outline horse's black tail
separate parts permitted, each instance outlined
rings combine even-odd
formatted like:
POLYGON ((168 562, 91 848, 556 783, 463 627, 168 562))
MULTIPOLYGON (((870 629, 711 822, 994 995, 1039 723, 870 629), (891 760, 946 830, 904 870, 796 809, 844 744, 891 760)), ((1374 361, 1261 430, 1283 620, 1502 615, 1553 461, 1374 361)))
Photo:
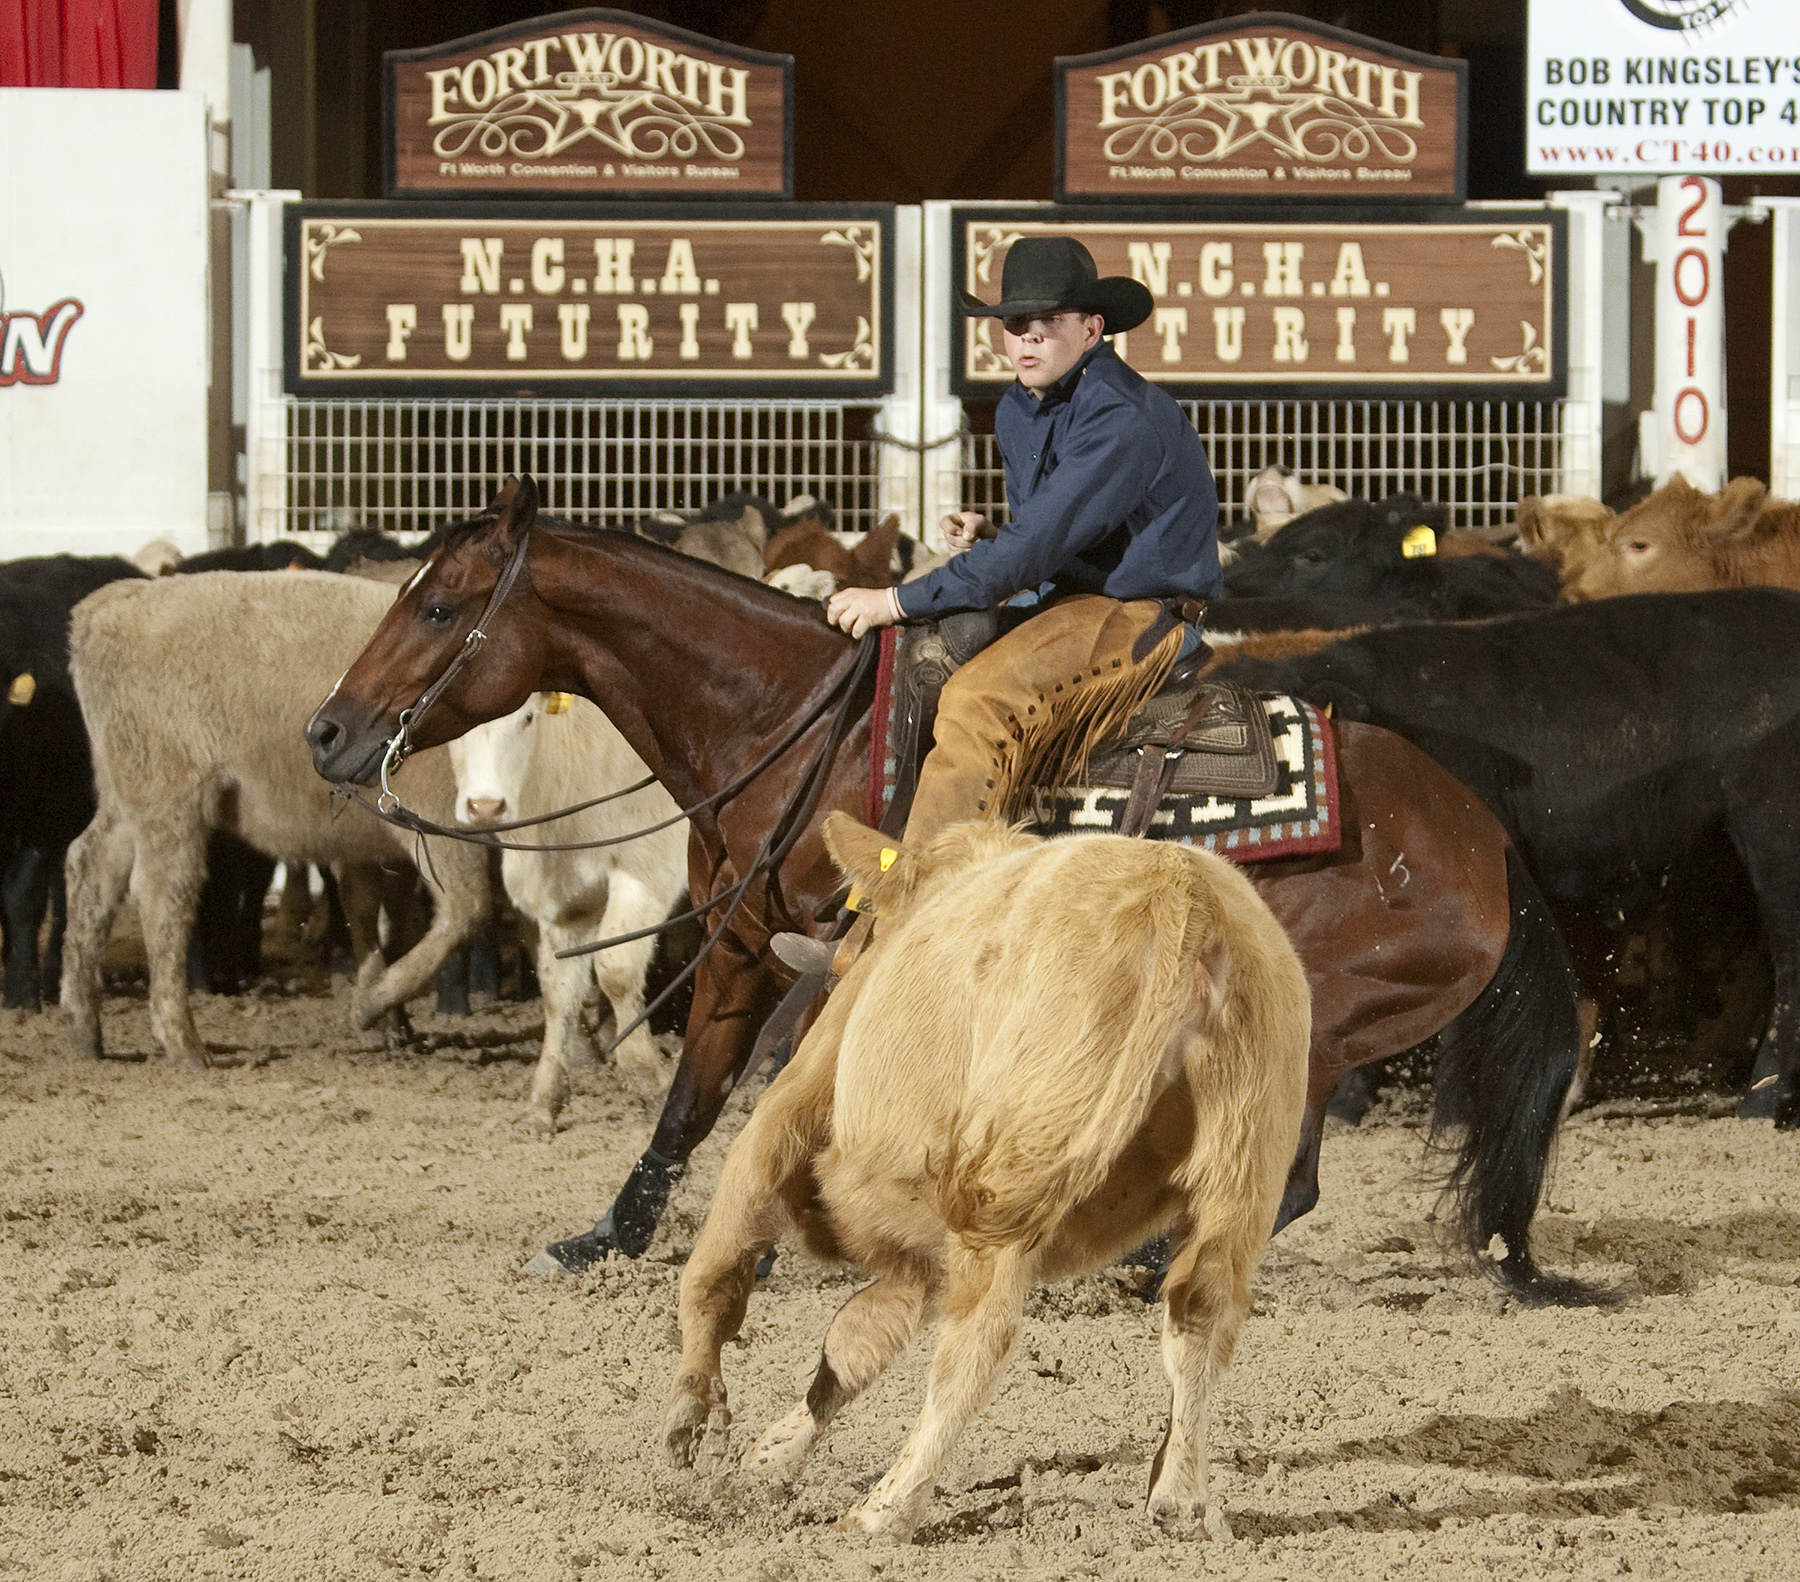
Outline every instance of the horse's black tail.
POLYGON ((1506 852, 1512 924, 1501 964, 1480 997, 1440 1035, 1431 1143, 1455 1151, 1445 1190, 1456 1203, 1458 1227, 1480 1264, 1512 1297, 1529 1304, 1604 1305, 1617 1300, 1616 1292, 1574 1278, 1545 1274, 1534 1263, 1529 1236, 1566 1094, 1576 1071, 1580 1043, 1576 983, 1565 943, 1532 876, 1512 848, 1506 852))

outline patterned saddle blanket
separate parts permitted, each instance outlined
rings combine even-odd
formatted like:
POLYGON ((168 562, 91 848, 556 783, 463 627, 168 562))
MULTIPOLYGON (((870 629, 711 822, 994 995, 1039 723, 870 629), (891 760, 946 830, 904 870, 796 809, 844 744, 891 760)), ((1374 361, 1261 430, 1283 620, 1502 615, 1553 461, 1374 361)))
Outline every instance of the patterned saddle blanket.
MULTIPOLYGON (((1284 694, 1251 695, 1267 724, 1267 736, 1259 736, 1255 721, 1223 720, 1209 735, 1204 718, 1175 764, 1167 789, 1144 831, 1147 838, 1200 846, 1240 862, 1333 851, 1341 846, 1342 833, 1333 735, 1321 710, 1284 694)), ((1117 746, 1094 754, 1084 785, 1032 790, 1033 819, 1046 834, 1116 832, 1124 827, 1139 757, 1147 743, 1135 741, 1141 719, 1165 701, 1155 698, 1117 746)), ((1160 710, 1163 717, 1186 718, 1171 705, 1160 710)))
MULTIPOLYGON (((1334 851, 1342 838, 1333 736, 1323 713, 1300 700, 1189 680, 1154 697, 1134 717, 1119 740, 1092 754, 1083 785, 1033 789, 1031 815, 1044 834, 1121 831, 1146 752, 1160 765, 1164 794, 1143 830, 1147 838, 1199 845, 1240 862, 1334 851)), ((942 633, 929 626, 910 628, 897 654, 894 627, 885 630, 872 733, 868 823, 881 826, 897 793, 909 803, 919 761, 928 747, 938 691, 947 678, 990 634, 964 634, 947 622, 942 633)))

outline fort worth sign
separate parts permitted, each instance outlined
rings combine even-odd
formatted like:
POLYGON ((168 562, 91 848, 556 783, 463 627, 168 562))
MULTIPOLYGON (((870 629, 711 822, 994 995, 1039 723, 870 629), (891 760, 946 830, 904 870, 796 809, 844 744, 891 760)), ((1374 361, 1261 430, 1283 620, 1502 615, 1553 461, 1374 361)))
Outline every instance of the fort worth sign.
POLYGON ((287 389, 296 393, 472 393, 867 396, 887 393, 892 382, 893 209, 883 205, 463 205, 396 202, 293 204, 285 213, 287 389))
MULTIPOLYGON (((955 275, 976 298, 996 300, 1007 249, 1025 235, 1074 235, 1091 250, 1101 275, 1131 275, 1148 286, 1155 304, 1150 320, 1113 341, 1125 360, 1145 378, 1200 396, 1505 397, 1546 400, 1562 395, 1566 371, 1565 215, 1548 209, 1415 211, 1405 219, 1283 221, 1238 214, 1191 222, 1114 210, 958 208, 952 215, 955 275)), ((994 319, 959 317, 953 327, 957 391, 965 396, 995 394, 1013 378, 994 319)))
POLYGON ((1056 60, 1056 197, 1061 202, 1247 199, 1304 202, 1462 201, 1465 191, 1467 66, 1290 15, 1260 13, 1197 26, 1091 55, 1056 60))

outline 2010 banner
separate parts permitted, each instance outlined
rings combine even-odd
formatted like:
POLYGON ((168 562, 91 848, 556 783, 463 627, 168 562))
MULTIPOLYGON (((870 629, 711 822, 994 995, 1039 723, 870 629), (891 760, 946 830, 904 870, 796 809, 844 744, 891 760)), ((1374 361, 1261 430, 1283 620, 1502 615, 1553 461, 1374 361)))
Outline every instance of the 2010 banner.
POLYGON ((797 394, 841 397, 884 394, 892 383, 893 209, 879 204, 681 207, 373 204, 297 204, 287 213, 287 388, 297 393, 370 391, 637 394, 797 394))
MULTIPOLYGON (((1072 235, 1088 246, 1102 275, 1129 275, 1146 284, 1156 304, 1150 321, 1113 340, 1122 357, 1144 377, 1195 394, 1236 398, 1259 394, 1369 397, 1487 395, 1550 399, 1562 394, 1566 370, 1566 219, 1557 210, 1444 210, 1407 216, 1315 222, 1229 216, 1199 222, 1105 211, 1039 209, 957 209, 953 216, 956 278, 979 299, 997 301, 1007 248, 1026 235, 1072 235)), ((956 388, 963 395, 991 394, 1013 378, 995 319, 961 318, 952 326, 956 388)))

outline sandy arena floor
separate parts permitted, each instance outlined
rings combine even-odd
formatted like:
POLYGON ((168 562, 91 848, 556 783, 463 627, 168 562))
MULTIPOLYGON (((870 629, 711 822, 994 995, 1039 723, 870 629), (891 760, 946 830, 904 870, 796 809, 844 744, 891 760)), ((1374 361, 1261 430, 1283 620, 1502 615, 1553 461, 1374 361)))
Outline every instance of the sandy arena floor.
MULTIPOLYGON (((656 1434, 675 1353, 677 1276, 743 1104, 702 1150, 649 1257, 578 1280, 539 1281, 518 1271, 544 1240, 585 1227, 646 1141, 653 1114, 606 1070, 584 1078, 566 1130, 548 1146, 511 1126, 536 1045, 536 1007, 510 1007, 461 1023, 420 1018, 432 1049, 386 1057, 345 1032, 342 993, 199 1001, 204 1035, 266 1059, 260 1066, 183 1076, 153 1059, 142 997, 108 1000, 108 1062, 73 1064, 54 1017, 3 1013, 0 1033, 0 1582, 239 1578, 743 1579, 1237 1577, 1317 1582, 1406 1577, 1790 1578, 1800 1574, 1800 1225, 1793 1186, 1800 1137, 1718 1116, 1718 1103, 1680 1115, 1588 1113, 1568 1128, 1538 1237, 1544 1263, 1625 1285, 1631 1298, 1612 1313, 1517 1311, 1435 1238, 1416 1113, 1403 1103, 1326 1139, 1321 1208, 1277 1239, 1213 1422, 1214 1489, 1236 1537, 1179 1541, 1150 1529, 1140 1507, 1166 1404, 1153 1320, 1122 1271, 1036 1294, 999 1395, 964 1441, 915 1546, 874 1548, 829 1526, 886 1468, 921 1401, 927 1342, 849 1413, 794 1487, 700 1486, 661 1467, 656 1434)), ((784 1254, 725 1359, 742 1445, 796 1400, 852 1276, 784 1254)))

